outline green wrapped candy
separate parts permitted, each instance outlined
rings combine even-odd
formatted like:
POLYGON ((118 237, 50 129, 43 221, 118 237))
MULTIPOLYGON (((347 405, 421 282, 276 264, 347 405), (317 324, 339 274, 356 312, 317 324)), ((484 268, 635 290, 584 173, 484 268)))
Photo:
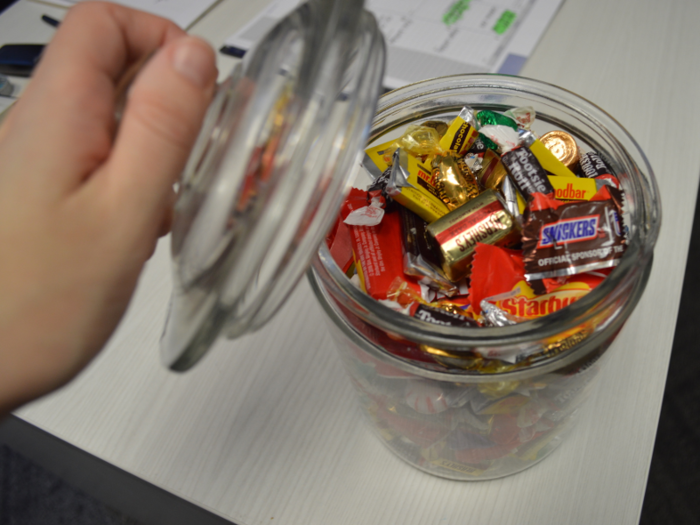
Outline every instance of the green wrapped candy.
POLYGON ((476 119, 480 126, 491 125, 502 125, 510 127, 517 131, 518 127, 516 121, 502 114, 487 110, 482 110, 476 114, 476 119))
POLYGON ((478 139, 482 141, 484 145, 487 149, 491 149, 495 151, 498 151, 498 145, 495 143, 490 139, 484 135, 480 133, 479 134, 478 139))

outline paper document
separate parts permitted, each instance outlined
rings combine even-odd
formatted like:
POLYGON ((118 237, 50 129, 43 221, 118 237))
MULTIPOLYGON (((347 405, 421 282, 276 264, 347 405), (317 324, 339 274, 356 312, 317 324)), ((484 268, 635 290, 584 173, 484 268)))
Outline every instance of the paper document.
MULTIPOLYGON (((453 74, 482 72, 512 74, 518 73, 564 0, 368 0, 365 7, 376 16, 388 46, 388 60, 384 84, 391 89, 423 79, 453 74)), ((255 44, 275 23, 298 4, 298 0, 276 0, 256 18, 225 41, 229 53, 240 56, 255 44)))
MULTIPOLYGON (((182 28, 187 28, 212 6, 217 0, 110 0, 114 3, 148 12, 169 19, 182 28)), ((64 6, 71 6, 85 0, 41 0, 47 3, 64 6)))

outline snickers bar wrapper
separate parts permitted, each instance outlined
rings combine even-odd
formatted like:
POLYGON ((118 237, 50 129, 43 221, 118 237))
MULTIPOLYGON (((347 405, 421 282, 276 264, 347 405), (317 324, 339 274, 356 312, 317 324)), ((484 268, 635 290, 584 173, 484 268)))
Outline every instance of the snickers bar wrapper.
MULTIPOLYGON (((537 206, 531 209, 523 229, 523 254, 526 279, 530 281, 540 279, 571 275, 616 266, 623 254, 626 246, 617 207, 612 199, 591 201, 574 201, 562 204, 557 207, 537 206)), ((547 201, 544 195, 536 195, 536 200, 547 201)))
POLYGON ((467 275, 476 246, 478 242, 490 244, 494 244, 507 236, 513 228, 513 219, 506 209, 505 205, 494 190, 486 190, 477 197, 432 223, 428 225, 428 233, 438 244, 441 254, 443 270, 447 277, 454 282, 458 281, 467 275))

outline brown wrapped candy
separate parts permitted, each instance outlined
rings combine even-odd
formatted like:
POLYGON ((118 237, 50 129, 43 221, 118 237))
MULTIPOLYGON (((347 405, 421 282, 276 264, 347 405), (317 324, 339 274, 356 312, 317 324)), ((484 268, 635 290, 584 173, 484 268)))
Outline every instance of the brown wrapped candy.
POLYGON ((623 255, 626 245, 618 205, 610 196, 610 190, 606 185, 592 201, 572 201, 563 203, 546 195, 537 193, 531 204, 527 222, 523 228, 523 256, 526 279, 530 280, 572 275, 616 266, 623 255))

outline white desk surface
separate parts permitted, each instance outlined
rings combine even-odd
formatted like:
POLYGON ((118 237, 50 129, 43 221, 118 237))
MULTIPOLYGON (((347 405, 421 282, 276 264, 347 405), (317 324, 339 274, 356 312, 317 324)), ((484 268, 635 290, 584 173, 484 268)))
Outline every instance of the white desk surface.
MULTIPOLYGON (((700 171, 700 30, 700 3, 695 0, 567 0, 520 74, 560 85, 588 98, 616 117, 637 139, 655 169, 662 192, 664 218, 655 264, 645 295, 612 348, 612 358, 577 430, 553 455, 535 467, 511 477, 487 482, 450 482, 416 471, 391 455, 363 425, 351 390, 306 280, 299 285, 290 301, 263 331, 236 342, 222 342, 198 367, 183 376, 170 373, 160 365, 157 347, 170 287, 167 242, 162 242, 146 270, 130 310, 104 352, 76 381, 58 393, 19 410, 17 416, 115 465, 241 525, 416 524, 637 524, 649 469, 678 308, 700 171)), ((191 30, 219 47, 224 39, 253 15, 265 2, 223 0, 191 30)), ((0 18, 0 40, 6 42, 48 37, 53 30, 39 21, 40 13, 61 16, 60 10, 23 0, 0 18)), ((220 56, 220 66, 227 70, 233 60, 220 56)))

